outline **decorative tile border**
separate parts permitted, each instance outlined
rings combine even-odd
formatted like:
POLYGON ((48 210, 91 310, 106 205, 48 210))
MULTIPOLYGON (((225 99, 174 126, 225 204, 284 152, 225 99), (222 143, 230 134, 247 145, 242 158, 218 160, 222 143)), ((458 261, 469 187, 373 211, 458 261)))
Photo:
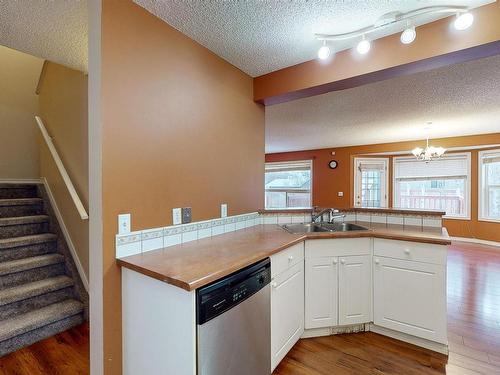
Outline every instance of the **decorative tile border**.
MULTIPOLYGON (((119 258, 159 249, 201 239, 215 236, 263 224, 282 224, 311 222, 311 213, 260 213, 252 213, 233 216, 180 225, 149 229, 120 235, 116 235, 116 257, 119 258)), ((417 216, 413 215, 358 212, 345 211, 345 221, 352 222, 378 223, 390 225, 407 225, 438 228, 442 227, 442 219, 434 216, 417 216)))
POLYGON ((160 228, 156 228, 116 235, 116 257, 119 258, 159 249, 226 233, 251 227, 262 224, 262 220, 258 212, 245 214, 186 224, 160 228))

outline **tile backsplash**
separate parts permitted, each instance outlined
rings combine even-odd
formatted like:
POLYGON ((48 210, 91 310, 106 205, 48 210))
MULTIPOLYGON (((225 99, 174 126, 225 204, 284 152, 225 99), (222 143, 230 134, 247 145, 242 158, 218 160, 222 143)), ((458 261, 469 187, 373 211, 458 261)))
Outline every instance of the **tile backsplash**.
MULTIPOLYGON (((259 214, 259 212, 245 214, 180 225, 156 228, 116 235, 116 257, 119 258, 159 249, 184 243, 240 230, 262 224, 279 224, 311 222, 311 213, 276 213, 268 212, 259 214)), ((344 221, 357 222, 419 226, 424 227, 442 227, 442 218, 399 214, 395 214, 348 212, 346 210, 344 221)))
POLYGON ((247 214, 239 215, 187 224, 156 228, 116 235, 116 257, 119 258, 159 249, 166 247, 210 237, 262 224, 262 218, 257 212, 247 214))

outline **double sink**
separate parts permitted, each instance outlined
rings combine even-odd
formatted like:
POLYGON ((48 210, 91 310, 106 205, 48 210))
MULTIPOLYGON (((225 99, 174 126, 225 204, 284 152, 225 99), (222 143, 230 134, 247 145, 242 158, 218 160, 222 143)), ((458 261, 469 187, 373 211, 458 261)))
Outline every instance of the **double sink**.
POLYGON ((290 224, 286 224, 282 226, 285 230, 291 233, 296 234, 302 233, 325 232, 347 232, 352 231, 367 230, 368 228, 355 224, 342 222, 330 223, 323 222, 321 223, 310 223, 290 224))

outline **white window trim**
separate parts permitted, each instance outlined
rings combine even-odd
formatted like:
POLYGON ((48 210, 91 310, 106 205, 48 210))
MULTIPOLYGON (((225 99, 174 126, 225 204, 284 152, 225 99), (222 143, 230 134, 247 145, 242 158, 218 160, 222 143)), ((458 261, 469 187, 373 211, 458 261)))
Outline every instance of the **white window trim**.
POLYGON ((487 222, 500 223, 500 219, 494 219, 483 216, 483 201, 484 191, 485 187, 482 184, 483 176, 482 159, 483 155, 500 153, 500 149, 495 149, 493 150, 479 151, 478 154, 478 221, 487 222))
MULTIPOLYGON (((292 160, 280 162, 265 162, 264 169, 264 173, 266 173, 266 165, 279 165, 288 164, 305 163, 310 163, 311 178, 309 194, 310 196, 311 207, 313 207, 313 188, 314 172, 313 168, 314 164, 314 159, 304 159, 302 160, 292 160)), ((265 197, 266 189, 264 189, 264 208, 267 209, 266 206, 266 201, 265 197)), ((280 210, 277 208, 270 208, 270 210, 280 210)), ((286 209, 289 208, 289 209, 293 209, 293 207, 286 207, 286 209)))
POLYGON ((359 171, 357 168, 360 162, 365 162, 369 163, 371 162, 375 163, 375 161, 379 162, 383 162, 385 166, 385 187, 384 191, 385 195, 385 200, 383 205, 381 205, 381 208, 388 208, 389 202, 389 158, 371 158, 355 157, 353 165, 354 167, 354 182, 353 203, 352 201, 354 207, 362 207, 356 203, 356 196, 359 188, 358 175, 359 171))
MULTIPOLYGON (((445 154, 444 158, 447 156, 466 156, 467 162, 467 172, 466 191, 465 193, 467 198, 466 207, 466 216, 454 216, 444 215, 442 219, 461 220, 471 221, 471 152, 464 152, 462 153, 453 153, 445 154)), ((397 160, 403 159, 407 160, 411 158, 411 156, 401 156, 399 157, 394 157, 392 165, 392 197, 393 207, 396 200, 396 180, 395 173, 397 160)))

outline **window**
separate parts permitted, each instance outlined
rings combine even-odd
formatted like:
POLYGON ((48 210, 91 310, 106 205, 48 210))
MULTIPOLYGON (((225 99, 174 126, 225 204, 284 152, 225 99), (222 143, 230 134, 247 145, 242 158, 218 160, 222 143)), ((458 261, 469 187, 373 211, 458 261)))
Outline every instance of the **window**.
POLYGON ((360 207, 387 207, 387 196, 388 176, 387 174, 388 158, 355 158, 354 166, 355 170, 355 179, 354 183, 355 197, 355 206, 360 207))
POLYGON ((419 161, 411 157, 400 157, 394 158, 394 207, 420 210, 445 210, 447 218, 454 218, 469 219, 470 211, 470 153, 462 153, 460 154, 448 154, 439 159, 428 162, 419 161))
POLYGON ((265 168, 265 208, 298 208, 311 207, 312 203, 311 193, 312 179, 312 160, 303 161, 270 163, 266 163, 265 168))
POLYGON ((500 221, 500 149, 498 150, 483 151, 479 152, 479 219, 489 221, 500 221))

